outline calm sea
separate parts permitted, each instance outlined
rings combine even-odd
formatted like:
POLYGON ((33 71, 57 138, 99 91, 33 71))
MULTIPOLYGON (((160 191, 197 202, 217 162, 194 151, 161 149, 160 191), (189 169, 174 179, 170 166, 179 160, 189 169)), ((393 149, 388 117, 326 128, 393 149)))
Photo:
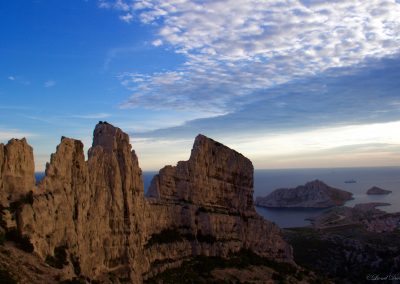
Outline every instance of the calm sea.
MULTIPOLYGON (((354 199, 346 203, 346 206, 353 206, 358 203, 373 202, 386 202, 393 205, 379 208, 388 212, 400 212, 400 167, 381 167, 377 168, 342 168, 320 169, 293 169, 271 170, 255 170, 254 197, 261 196, 265 196, 277 188, 297 187, 315 179, 319 179, 331 186, 352 192, 354 195, 354 199), (388 195, 369 196, 365 193, 371 186, 377 186, 394 192, 388 195), (344 181, 354 179, 357 183, 346 183, 344 181)), ((259 207, 255 208, 260 215, 284 228, 302 226, 310 224, 306 219, 322 212, 325 209, 270 209, 259 207)), ((152 178, 157 172, 144 172, 144 177, 145 191, 147 191, 152 178)), ((37 181, 43 177, 43 173, 37 173, 37 181)))

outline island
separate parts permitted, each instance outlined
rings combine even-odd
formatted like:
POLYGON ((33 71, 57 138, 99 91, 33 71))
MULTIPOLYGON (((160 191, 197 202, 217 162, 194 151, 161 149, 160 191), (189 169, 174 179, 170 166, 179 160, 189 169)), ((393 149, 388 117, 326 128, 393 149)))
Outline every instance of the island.
POLYGON ((392 191, 383 189, 376 186, 374 186, 370 188, 367 192, 368 195, 386 195, 392 193, 392 191))
POLYGON ((256 206, 271 208, 327 208, 335 206, 341 206, 347 201, 352 199, 352 193, 332 187, 319 180, 314 180, 303 185, 292 188, 283 188, 277 189, 265 197, 257 197, 255 202, 256 206))

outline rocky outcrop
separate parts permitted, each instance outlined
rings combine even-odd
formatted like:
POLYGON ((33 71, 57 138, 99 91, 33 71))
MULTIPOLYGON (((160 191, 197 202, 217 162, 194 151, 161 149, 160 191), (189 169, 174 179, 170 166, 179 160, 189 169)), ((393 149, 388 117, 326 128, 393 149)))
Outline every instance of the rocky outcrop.
POLYGON ((384 195, 392 193, 392 191, 383 189, 375 186, 371 187, 371 188, 367 190, 367 194, 370 195, 384 195))
POLYGON ((286 207, 299 208, 303 207, 308 208, 325 208, 342 205, 347 201, 352 199, 352 193, 331 187, 319 180, 314 180, 316 181, 309 182, 304 185, 293 188, 284 188, 275 190, 266 197, 257 197, 255 204, 258 206, 267 207, 286 207))
MULTIPOLYGON (((200 134, 196 139, 190 159, 185 162, 179 162, 176 167, 167 166, 153 179, 149 198, 144 197, 143 180, 137 157, 129 142, 129 136, 118 128, 106 123, 99 123, 94 130, 93 143, 88 153, 88 161, 84 158, 83 145, 80 141, 63 137, 46 168, 46 175, 28 198, 18 199, 17 209, 1 207, 3 216, 8 212, 16 220, 15 225, 19 236, 35 254, 52 266, 62 268, 65 278, 80 276, 98 280, 103 283, 118 282, 138 283, 168 268, 178 266, 185 260, 197 255, 226 257, 243 249, 249 249, 262 256, 288 262, 292 261, 291 249, 282 238, 278 227, 262 218, 255 212, 252 198, 253 188, 253 166, 246 157, 200 134)), ((15 180, 1 178, 3 188, 10 188, 10 184, 15 184, 16 190, 1 191, 1 197, 7 199, 10 191, 13 199, 15 192, 25 193, 33 189, 34 181, 33 169, 29 172, 32 160, 23 159, 26 148, 32 152, 28 145, 22 147, 15 165, 9 165, 9 159, 0 159, 1 168, 14 167, 14 172, 23 177, 30 174, 32 179, 24 178, 25 183, 11 183, 15 180)), ((0 146, 0 157, 5 156, 5 146, 0 146)))
POLYGON ((388 213, 376 207, 392 205, 388 203, 372 202, 370 203, 365 203, 357 204, 353 207, 349 207, 345 206, 341 207, 333 208, 318 215, 310 219, 312 226, 316 229, 328 229, 337 227, 354 226, 364 227, 365 231, 378 233, 387 232, 394 232, 400 228, 400 213, 388 213))
POLYGON ((200 134, 195 140, 191 155, 188 161, 178 163, 176 167, 168 166, 163 168, 153 179, 148 194, 151 209, 148 224, 158 224, 151 226, 152 230, 147 252, 152 263, 171 266, 175 261, 179 261, 192 255, 227 256, 244 248, 252 250, 260 255, 269 257, 279 260, 287 260, 291 258, 291 249, 280 236, 280 229, 275 225, 263 219, 256 213, 253 202, 253 165, 249 159, 221 144, 200 134), (174 258, 163 251, 168 247, 163 241, 151 242, 154 238, 173 228, 173 234, 180 244, 175 250, 180 251, 180 257, 174 258))
POLYGON ((0 205, 4 207, 9 207, 10 203, 16 201, 30 192, 35 186, 33 150, 27 143, 25 137, 24 139, 12 139, 5 145, 0 143, 0 205))
POLYGON ((156 197, 163 200, 168 200, 181 201, 203 206, 212 206, 224 208, 236 213, 243 212, 254 211, 253 200, 253 166, 250 160, 233 150, 217 142, 202 135, 198 135, 195 140, 189 161, 183 162, 179 162, 176 167, 168 166, 163 168, 160 172, 153 180, 149 190, 149 196, 156 197))

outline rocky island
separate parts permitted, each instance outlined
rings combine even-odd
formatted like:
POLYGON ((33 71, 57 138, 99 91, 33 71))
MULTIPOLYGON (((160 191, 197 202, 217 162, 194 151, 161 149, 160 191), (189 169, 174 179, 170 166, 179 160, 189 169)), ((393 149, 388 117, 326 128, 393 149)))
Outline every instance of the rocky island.
MULTIPOLYGON (((187 266, 189 261, 197 261, 203 257, 213 257, 212 260, 236 259, 236 263, 247 259, 246 265, 263 263, 264 270, 258 273, 263 280, 273 277, 295 277, 281 271, 280 267, 289 267, 297 278, 298 267, 294 265, 291 247, 282 237, 280 228, 256 214, 253 202, 253 166, 250 160, 233 150, 202 135, 196 137, 190 158, 174 167, 166 166, 153 179, 148 197, 144 196, 142 172, 135 151, 131 149, 129 136, 120 129, 107 123, 100 122, 94 130, 93 141, 86 162, 82 142, 71 138, 62 137, 61 141, 46 167, 45 178, 35 186, 33 151, 25 139, 13 139, 6 145, 0 144, 0 238, 0 275, 7 275, 18 283, 140 283, 154 280, 165 271, 187 266)), ((223 276, 223 266, 215 275, 223 276)))
POLYGON ((392 191, 383 189, 376 186, 374 186, 370 188, 367 192, 368 195, 386 195, 392 193, 392 191))
POLYGON ((352 193, 331 187, 319 180, 315 180, 294 188, 285 188, 277 189, 265 197, 257 197, 255 202, 256 206, 275 208, 325 208, 342 205, 347 201, 352 199, 352 193))

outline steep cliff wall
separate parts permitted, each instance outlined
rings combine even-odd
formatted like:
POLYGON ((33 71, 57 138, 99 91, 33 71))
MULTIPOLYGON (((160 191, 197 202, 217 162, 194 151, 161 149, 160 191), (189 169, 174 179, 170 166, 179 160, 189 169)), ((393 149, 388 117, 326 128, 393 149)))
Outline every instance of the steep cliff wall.
POLYGON ((260 255, 280 260, 287 260, 291 258, 291 249, 281 237, 279 228, 273 224, 265 220, 256 213, 253 202, 253 166, 250 160, 233 150, 213 140, 202 135, 198 135, 195 140, 189 161, 179 162, 176 167, 166 166, 153 179, 148 193, 150 209, 147 223, 151 224, 152 234, 147 246, 146 255, 154 265, 149 275, 157 274, 163 266, 169 267, 180 264, 180 261, 193 255, 226 256, 243 248, 252 250, 260 255), (176 256, 168 253, 172 243, 175 247, 176 256), (169 234, 170 238, 163 239, 163 234, 169 234))
POLYGON ((35 185, 33 149, 27 143, 25 138, 23 139, 11 139, 6 145, 0 144, 0 204, 5 207, 8 207, 10 203, 19 199, 33 189, 35 185))
MULTIPOLYGON (((18 200, 16 208, 1 206, 2 216, 13 215, 19 235, 29 240, 35 253, 51 265, 61 267, 67 276, 81 275, 104 282, 115 282, 114 276, 121 282, 139 283, 167 268, 179 266, 182 261, 196 255, 226 256, 243 248, 248 248, 260 255, 284 261, 292 261, 291 249, 281 237, 279 228, 257 215, 253 205, 253 166, 247 158, 221 144, 201 135, 196 138, 190 159, 186 162, 179 162, 176 167, 167 166, 153 179, 149 198, 144 197, 143 180, 137 157, 130 144, 128 135, 108 123, 99 123, 94 130, 93 144, 88 154, 88 162, 84 159, 83 145, 80 141, 63 137, 46 168, 46 176, 35 189, 32 150, 24 140, 17 141, 19 146, 12 150, 14 159, 6 159, 11 151, 6 146, 0 145, 0 190, 0 200, 18 200), (21 179, 10 179, 11 173, 21 179), (15 170, 4 171, 7 167, 15 170), (33 188, 33 195, 28 194, 33 188)), ((2 221, 3 229, 10 231, 12 224, 5 226, 2 221)))

